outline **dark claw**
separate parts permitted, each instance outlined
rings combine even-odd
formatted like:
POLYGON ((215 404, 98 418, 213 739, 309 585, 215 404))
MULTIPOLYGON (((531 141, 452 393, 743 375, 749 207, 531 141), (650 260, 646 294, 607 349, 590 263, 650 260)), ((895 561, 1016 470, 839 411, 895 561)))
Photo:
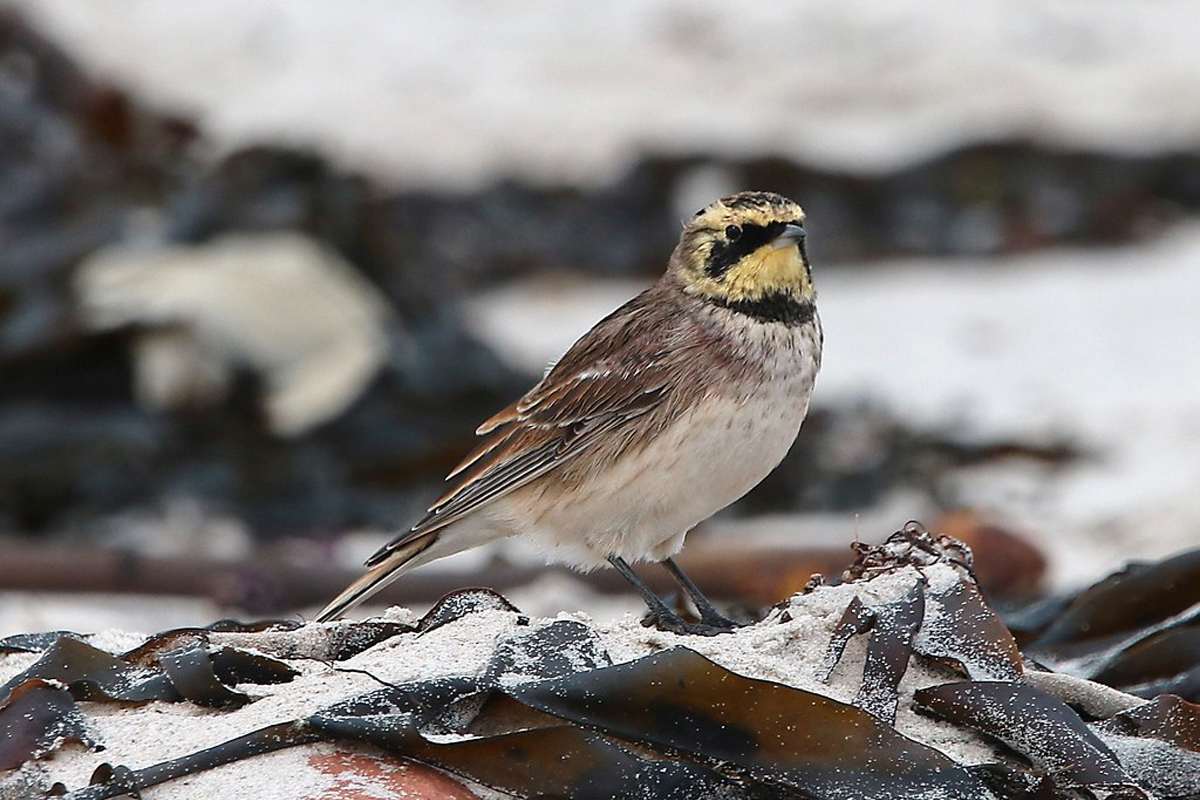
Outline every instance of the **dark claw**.
POLYGON ((708 627, 730 631, 743 626, 742 624, 734 621, 722 615, 714 609, 710 608, 702 610, 700 622, 708 627))
POLYGON ((688 635, 711 636, 722 634, 731 633, 737 628, 736 624, 722 617, 719 624, 703 621, 694 623, 685 621, 676 614, 656 611, 650 611, 641 619, 641 624, 646 627, 652 627, 658 630, 684 636, 688 635))

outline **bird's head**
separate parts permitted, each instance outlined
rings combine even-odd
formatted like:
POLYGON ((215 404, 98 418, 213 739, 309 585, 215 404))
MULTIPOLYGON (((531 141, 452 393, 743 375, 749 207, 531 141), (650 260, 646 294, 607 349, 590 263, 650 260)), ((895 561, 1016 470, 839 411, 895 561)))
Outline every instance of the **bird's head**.
POLYGON ((669 273, 681 282, 686 293, 726 305, 775 302, 811 304, 815 295, 805 249, 804 212, 798 204, 778 194, 750 191, 724 197, 701 210, 685 224, 681 239, 672 256, 669 273))

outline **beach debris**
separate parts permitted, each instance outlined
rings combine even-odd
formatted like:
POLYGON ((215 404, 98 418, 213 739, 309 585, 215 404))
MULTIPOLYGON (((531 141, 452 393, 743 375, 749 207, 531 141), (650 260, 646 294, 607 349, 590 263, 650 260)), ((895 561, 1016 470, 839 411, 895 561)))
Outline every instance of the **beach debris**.
POLYGON ((66 742, 76 742, 92 748, 96 743, 87 729, 83 716, 71 694, 55 682, 29 677, 0 694, 0 770, 14 769, 30 759, 41 758, 66 742))
POLYGON ((1113 753, 1062 700, 1032 687, 1013 682, 999 681, 974 681, 944 684, 919 690, 914 697, 918 710, 959 725, 967 726, 1000 741, 1029 760, 1035 768, 1050 776, 1054 787, 1060 790, 1085 789, 1089 791, 1138 789, 1113 753))
POLYGON ((63 636, 50 646, 36 662, 0 687, 0 695, 12 691, 30 679, 53 681, 62 686, 76 699, 85 700, 142 703, 158 700, 172 702, 187 700, 202 706, 235 708, 252 701, 249 696, 229 688, 239 683, 268 684, 287 682, 299 674, 286 664, 270 657, 228 647, 210 649, 200 642, 192 642, 154 653, 152 659, 136 658, 147 654, 141 647, 132 656, 118 657, 70 636, 63 636))
MULTIPOLYGON (((118 655, 102 650, 103 638, 66 633, 4 639, 0 651, 28 664, 1 687, 0 722, 11 733, 0 752, 14 786, 29 786, 29 765, 55 749, 60 755, 39 767, 49 775, 72 746, 111 746, 89 729, 90 703, 116 704, 118 714, 135 714, 150 701, 193 702, 220 714, 251 714, 242 735, 147 765, 125 755, 94 771, 89 786, 46 786, 75 800, 103 800, 269 753, 320 744, 349 759, 363 745, 453 776, 452 794, 490 790, 518 798, 703 798, 741 800, 802 796, 826 800, 907 796, 970 800, 1083 796, 1182 800, 1200 793, 1200 707, 1172 694, 1149 700, 1028 660, 976 585, 970 548, 911 523, 879 545, 857 545, 855 562, 837 582, 818 581, 758 622, 718 639, 698 641, 644 629, 632 618, 616 628, 597 627, 582 618, 530 619, 491 589, 465 589, 446 596, 421 618, 395 612, 381 619, 316 625, 224 623, 163 632, 118 655), (252 713, 256 697, 301 686, 329 693, 290 720, 252 713), (415 647, 444 661, 454 651, 463 664, 421 661, 393 674, 391 660, 409 658, 415 647), (827 645, 823 651, 801 653, 818 629, 827 645), (467 640, 483 643, 481 652, 462 652, 467 640), (789 672, 788 655, 808 666, 789 672)), ((1150 576, 1188 576, 1188 557, 1132 571, 1134 595, 1153 606, 1147 614, 1121 611, 1131 621, 1096 637, 1105 647, 1147 629, 1154 635, 1190 629, 1187 599, 1162 598, 1150 576)), ((1128 682, 1147 683, 1132 655, 1104 667, 1128 682)), ((1057 647, 1046 631, 1072 631, 1062 642, 1081 636, 1083 624, 1050 621, 1037 633, 1057 647)), ((1085 621, 1097 596, 1091 589, 1064 607, 1085 621)), ((1183 672, 1195 666, 1185 647, 1168 666, 1183 672)), ((336 756, 309 749, 297 763, 336 756)), ((1110 603, 1120 580, 1103 583, 1110 603)))
POLYGON ((1041 628, 1027 631, 1033 640, 1024 649, 1028 656, 1056 671, 1096 681, 1148 699, 1164 694, 1175 694, 1193 702, 1200 702, 1200 549, 1182 553, 1158 562, 1133 564, 1062 601, 1062 612, 1042 622, 1041 628))

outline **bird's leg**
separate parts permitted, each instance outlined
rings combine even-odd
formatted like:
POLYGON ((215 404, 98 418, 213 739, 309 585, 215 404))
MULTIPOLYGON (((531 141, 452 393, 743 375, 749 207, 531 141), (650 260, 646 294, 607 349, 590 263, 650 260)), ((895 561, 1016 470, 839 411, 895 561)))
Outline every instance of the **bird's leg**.
POLYGON ((731 630, 728 626, 716 626, 703 622, 696 624, 686 622, 668 607, 649 586, 642 581, 624 559, 614 555, 607 558, 609 562, 641 595, 649 610, 647 617, 643 621, 643 625, 652 625, 658 629, 682 635, 713 635, 731 630))
POLYGON ((680 622, 683 621, 674 612, 669 609, 658 595, 638 576, 624 559, 614 555, 607 558, 609 562, 641 595, 651 613, 656 617, 660 618, 673 617, 680 622))
POLYGON ((689 595, 700 615, 701 622, 712 627, 730 629, 737 628, 738 624, 722 615, 700 589, 678 565, 673 558, 667 558, 660 563, 684 591, 689 595))

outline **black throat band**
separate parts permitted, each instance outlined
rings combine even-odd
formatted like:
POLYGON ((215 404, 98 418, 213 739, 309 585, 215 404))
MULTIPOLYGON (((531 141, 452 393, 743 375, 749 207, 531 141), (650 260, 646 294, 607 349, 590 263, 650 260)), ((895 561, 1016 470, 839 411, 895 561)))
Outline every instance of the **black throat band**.
POLYGON ((757 299, 731 300, 713 297, 704 298, 709 302, 739 314, 747 316, 761 322, 771 322, 780 323, 790 327, 798 326, 813 321, 815 314, 815 304, 810 300, 798 300, 792 294, 785 292, 774 292, 757 299))

